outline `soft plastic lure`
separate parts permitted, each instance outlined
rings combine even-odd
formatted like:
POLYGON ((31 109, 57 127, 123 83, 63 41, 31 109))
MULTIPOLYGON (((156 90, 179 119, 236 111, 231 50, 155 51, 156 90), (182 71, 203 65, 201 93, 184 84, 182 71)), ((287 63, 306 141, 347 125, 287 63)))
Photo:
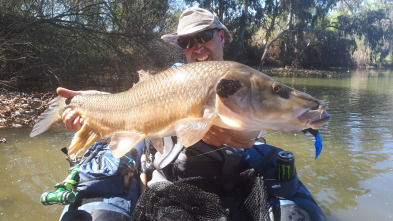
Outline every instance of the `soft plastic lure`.
POLYGON ((318 130, 315 130, 311 128, 307 129, 306 129, 301 132, 305 132, 304 133, 308 132, 314 136, 315 137, 315 141, 314 145, 316 150, 315 160, 317 160, 317 159, 320 154, 322 150, 323 145, 322 144, 322 138, 318 130))

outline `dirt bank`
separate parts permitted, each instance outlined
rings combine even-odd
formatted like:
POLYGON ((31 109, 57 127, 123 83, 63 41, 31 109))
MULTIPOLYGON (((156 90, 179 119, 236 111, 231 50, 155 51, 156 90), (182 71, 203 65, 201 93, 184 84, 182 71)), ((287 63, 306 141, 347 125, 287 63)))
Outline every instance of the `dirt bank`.
POLYGON ((7 127, 31 127, 35 124, 35 120, 47 107, 47 103, 57 95, 54 93, 32 93, 10 92, 0 92, 0 128, 7 127))
POLYGON ((343 69, 333 70, 327 70, 309 69, 305 69, 283 68, 267 68, 262 71, 262 72, 270 76, 290 77, 307 77, 328 78, 340 78, 349 76, 351 72, 347 70, 343 69))

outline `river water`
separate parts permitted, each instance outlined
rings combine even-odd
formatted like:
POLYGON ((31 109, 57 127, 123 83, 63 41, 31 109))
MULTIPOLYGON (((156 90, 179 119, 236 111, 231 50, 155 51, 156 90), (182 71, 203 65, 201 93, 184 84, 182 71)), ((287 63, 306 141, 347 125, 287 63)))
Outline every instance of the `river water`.
MULTIPOLYGON (((303 183, 307 186, 327 216, 328 220, 393 220, 393 71, 354 71, 350 77, 337 79, 331 78, 310 78, 288 77, 275 79, 299 90, 304 91, 327 103, 332 119, 320 130, 323 140, 323 150, 319 158, 315 161, 314 139, 311 135, 300 133, 285 133, 273 131, 264 131, 263 136, 269 144, 291 151, 295 154, 297 170, 303 183)), ((60 148, 69 145, 72 134, 64 129, 62 125, 58 125, 49 131, 35 138, 29 138, 30 128, 9 129, 0 129, 0 139, 5 137, 8 142, 0 145, 0 172, 2 180, 0 184, 0 220, 58 220, 63 207, 59 205, 45 206, 41 205, 39 201, 41 194, 46 191, 51 191, 56 183, 65 179, 67 175, 68 164, 60 148)))

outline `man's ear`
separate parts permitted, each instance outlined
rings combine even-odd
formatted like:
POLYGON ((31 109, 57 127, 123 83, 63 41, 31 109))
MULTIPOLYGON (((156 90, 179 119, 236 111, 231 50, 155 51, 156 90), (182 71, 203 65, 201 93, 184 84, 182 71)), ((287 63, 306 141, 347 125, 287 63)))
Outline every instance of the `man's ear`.
POLYGON ((222 28, 219 32, 219 34, 223 47, 225 44, 225 33, 223 29, 222 28))

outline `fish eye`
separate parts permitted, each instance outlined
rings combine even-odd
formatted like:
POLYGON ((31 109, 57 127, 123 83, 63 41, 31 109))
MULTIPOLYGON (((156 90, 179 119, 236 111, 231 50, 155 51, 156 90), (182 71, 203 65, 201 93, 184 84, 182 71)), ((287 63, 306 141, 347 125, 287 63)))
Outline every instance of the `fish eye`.
POLYGON ((274 92, 278 92, 276 93, 280 92, 281 88, 279 85, 275 84, 273 84, 272 87, 274 92))

